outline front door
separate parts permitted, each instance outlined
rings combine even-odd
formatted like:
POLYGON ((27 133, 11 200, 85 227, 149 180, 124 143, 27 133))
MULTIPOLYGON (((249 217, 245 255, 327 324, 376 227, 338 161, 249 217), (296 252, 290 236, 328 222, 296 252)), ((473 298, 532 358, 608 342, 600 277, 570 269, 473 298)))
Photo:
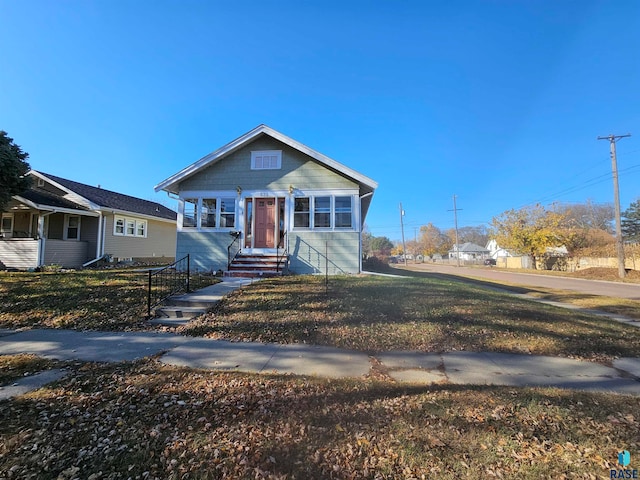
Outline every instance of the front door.
POLYGON ((255 200, 255 241, 254 246, 257 248, 275 248, 275 233, 276 203, 275 198, 267 198, 265 199, 259 198, 255 200))

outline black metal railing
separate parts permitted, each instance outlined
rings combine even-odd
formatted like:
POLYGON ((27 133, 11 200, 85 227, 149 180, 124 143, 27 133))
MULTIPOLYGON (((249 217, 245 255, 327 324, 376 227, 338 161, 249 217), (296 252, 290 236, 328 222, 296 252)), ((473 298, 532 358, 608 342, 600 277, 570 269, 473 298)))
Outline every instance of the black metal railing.
POLYGON ((179 293, 188 293, 190 290, 190 255, 186 256, 170 265, 157 270, 149 270, 148 275, 148 301, 147 316, 150 317, 152 308, 158 305, 170 296, 179 293))
POLYGON ((288 256, 288 252, 287 231, 284 231, 276 252, 276 272, 280 272, 281 267, 281 263, 284 261, 286 263, 288 256), (282 251, 282 256, 281 253, 281 249, 282 251))
POLYGON ((227 270, 229 270, 232 262, 241 251, 241 245, 240 241, 241 237, 240 232, 235 231, 230 233, 234 238, 230 245, 227 247, 228 253, 228 259, 227 270))

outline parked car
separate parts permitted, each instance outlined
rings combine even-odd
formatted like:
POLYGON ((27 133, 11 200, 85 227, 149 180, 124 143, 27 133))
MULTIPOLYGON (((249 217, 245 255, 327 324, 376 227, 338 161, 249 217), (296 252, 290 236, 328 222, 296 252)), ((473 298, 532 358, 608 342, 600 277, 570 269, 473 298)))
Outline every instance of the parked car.
POLYGON ((484 265, 491 266, 495 266, 497 262, 496 263, 496 259, 490 258, 484 260, 484 265))

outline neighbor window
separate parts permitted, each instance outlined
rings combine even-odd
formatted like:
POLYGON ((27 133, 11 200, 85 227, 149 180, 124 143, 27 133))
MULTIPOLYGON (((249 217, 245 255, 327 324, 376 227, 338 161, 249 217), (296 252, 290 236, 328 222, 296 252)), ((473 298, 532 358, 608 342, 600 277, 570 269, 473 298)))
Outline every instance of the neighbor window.
POLYGON ((267 151, 251 151, 251 169, 254 170, 277 169, 281 169, 282 151, 278 150, 271 150, 267 151))
POLYGON ((147 221, 133 218, 123 217, 115 217, 114 226, 114 236, 147 237, 147 221))
POLYGON ((115 223, 114 234, 117 235, 124 235, 125 229, 125 222, 124 218, 116 218, 115 223))
POLYGON ((80 216, 67 216, 66 235, 66 240, 79 240, 80 226, 80 216))

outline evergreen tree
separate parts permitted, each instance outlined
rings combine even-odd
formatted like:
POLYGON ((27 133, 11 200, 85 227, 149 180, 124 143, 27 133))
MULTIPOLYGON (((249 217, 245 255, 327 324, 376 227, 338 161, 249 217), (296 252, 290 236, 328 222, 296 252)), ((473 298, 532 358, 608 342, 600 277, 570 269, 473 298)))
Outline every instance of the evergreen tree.
POLYGON ((22 193, 30 187, 30 178, 26 176, 27 172, 31 169, 29 163, 27 162, 28 154, 21 149, 7 134, 7 132, 0 130, 0 212, 5 210, 12 196, 22 193))
POLYGON ((629 208, 623 212, 621 224, 623 239, 630 242, 640 242, 640 198, 634 202, 630 204, 629 208))

